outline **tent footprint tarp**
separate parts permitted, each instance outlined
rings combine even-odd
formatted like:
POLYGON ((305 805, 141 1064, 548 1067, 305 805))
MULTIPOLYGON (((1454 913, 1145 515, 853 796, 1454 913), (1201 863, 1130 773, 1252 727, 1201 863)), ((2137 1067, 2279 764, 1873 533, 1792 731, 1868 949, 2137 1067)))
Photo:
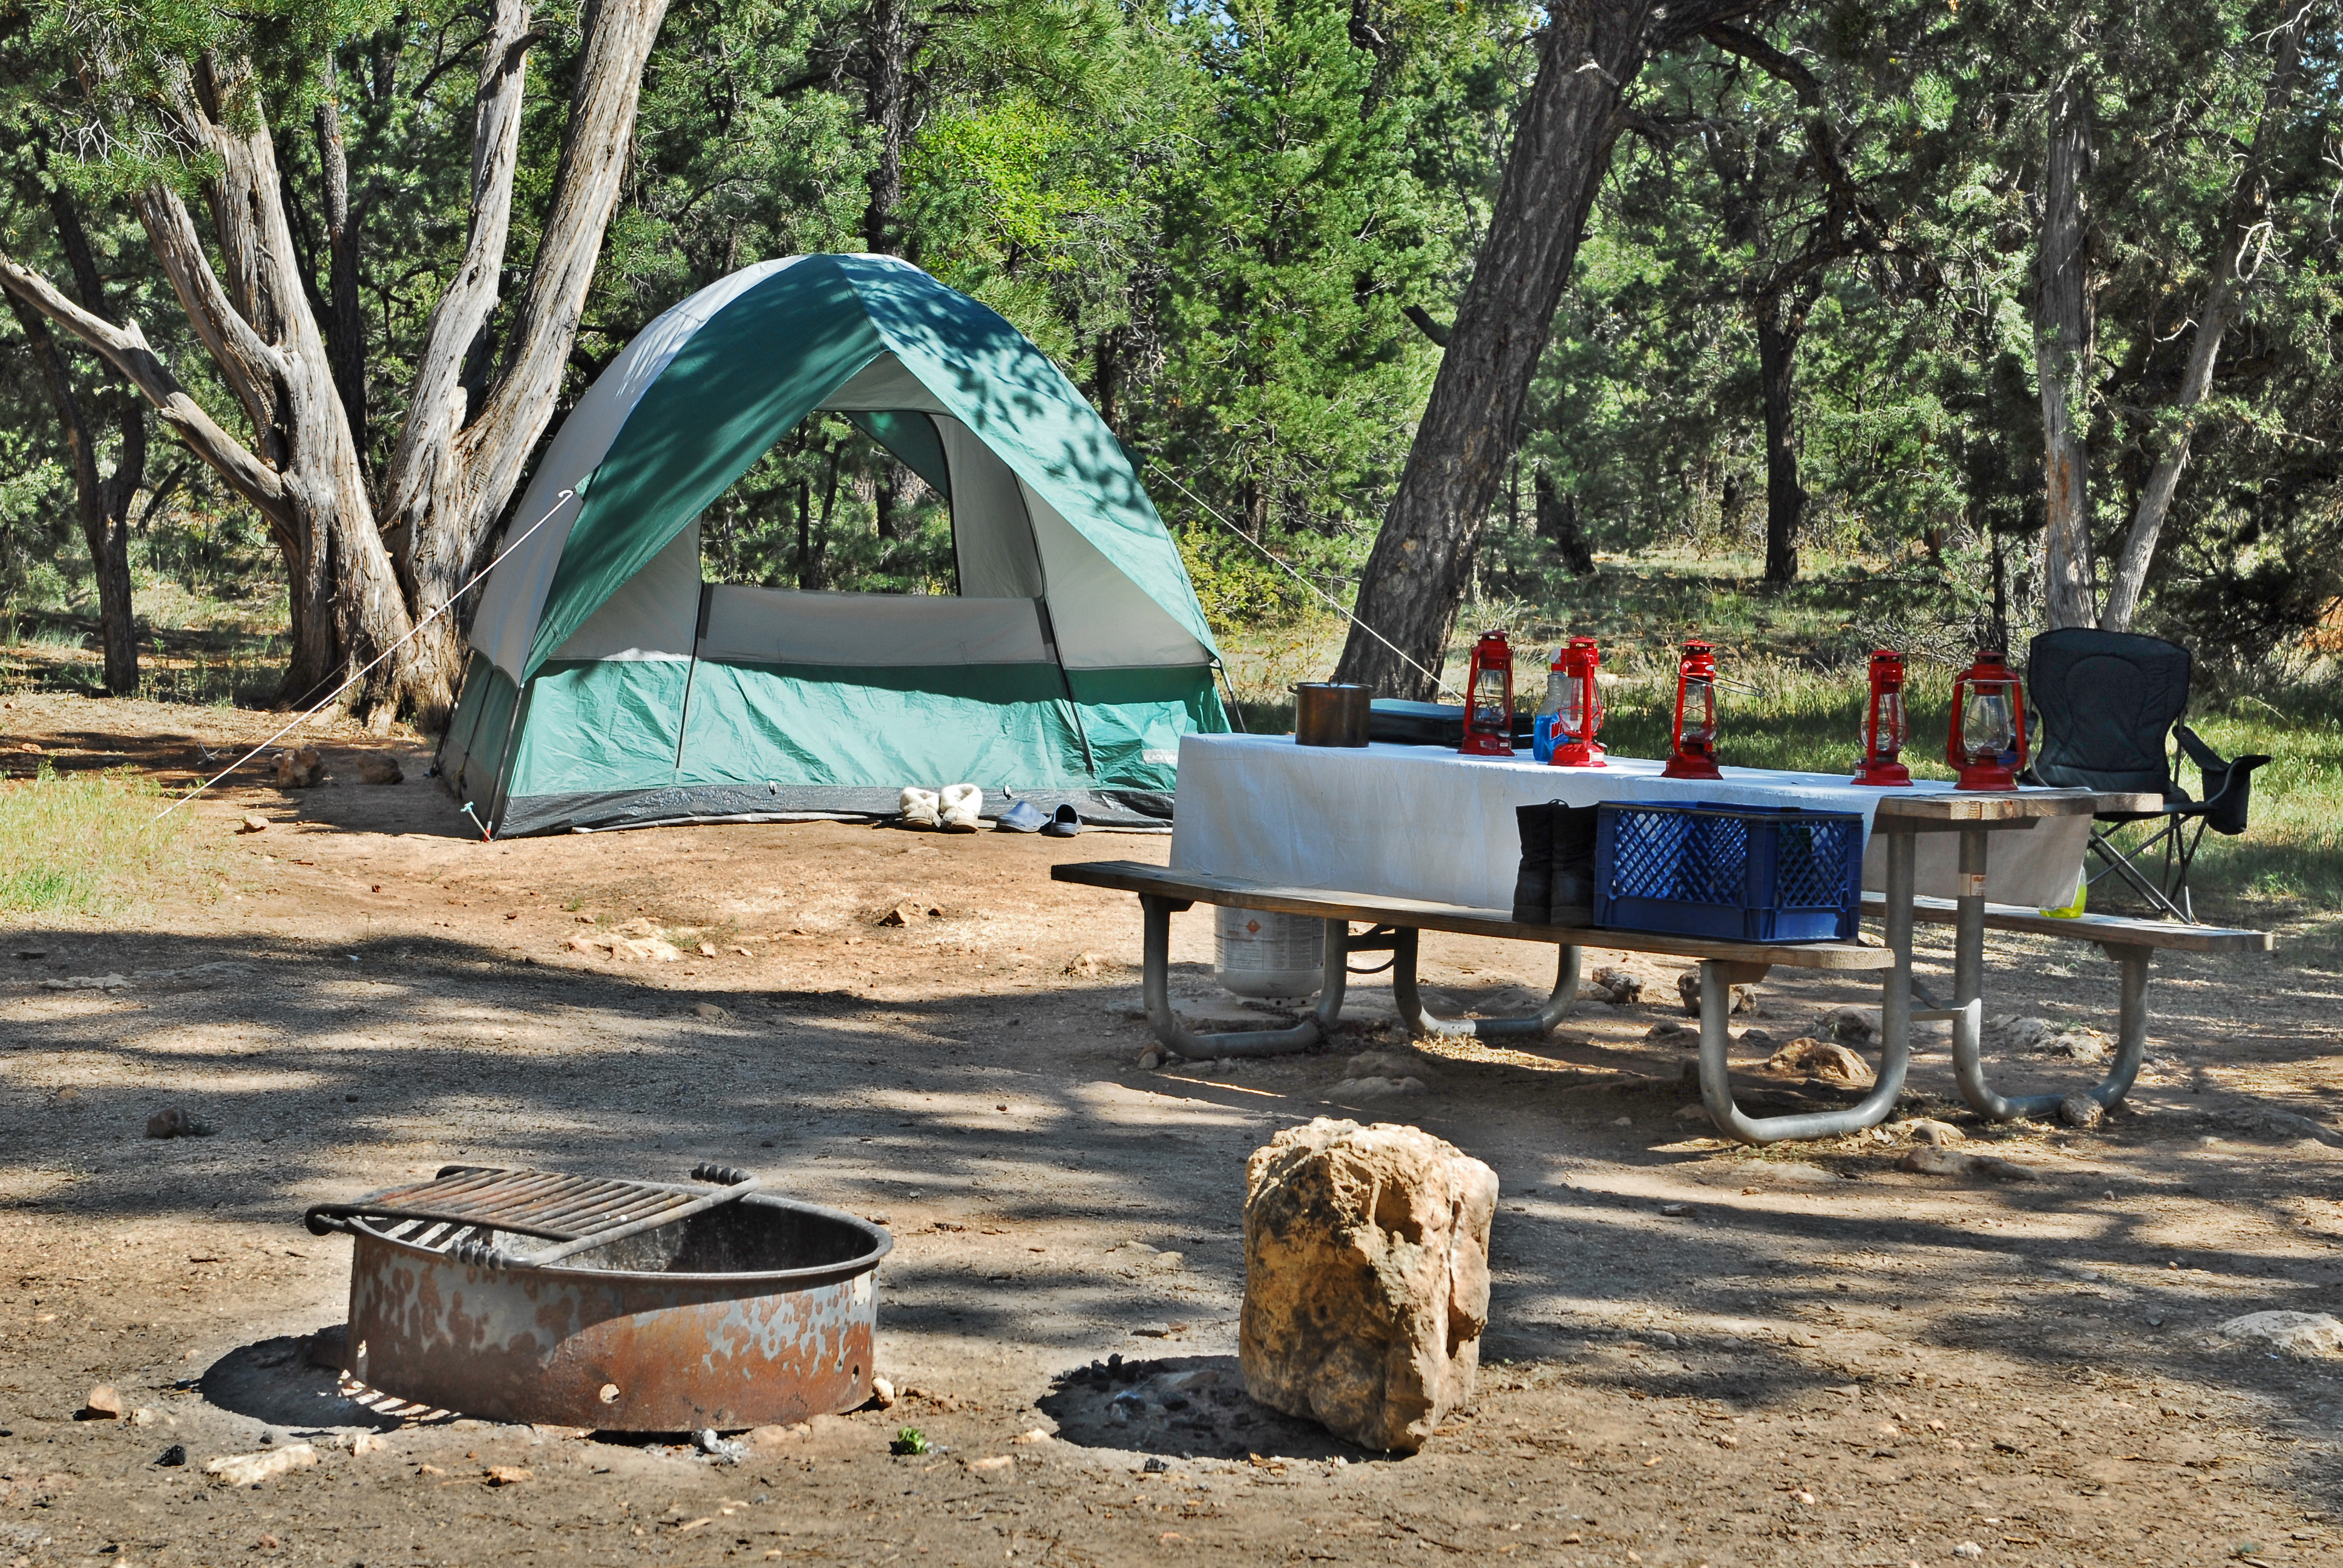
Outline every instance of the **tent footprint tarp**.
POLYGON ((596 379, 554 438, 516 516, 528 532, 490 572, 470 631, 474 653, 439 759, 448 786, 501 835, 815 811, 887 812, 902 785, 976 781, 996 806, 1011 797, 1075 803, 1089 820, 1139 821, 1167 816, 1181 735, 1227 728, 1212 680, 1217 653, 1179 556, 1119 441, 1049 359, 997 314, 893 257, 822 255, 759 264, 706 288, 659 317, 596 379), (794 592, 701 581, 697 518, 778 440, 819 409, 843 414, 924 477, 950 503, 960 594, 948 597, 794 592))

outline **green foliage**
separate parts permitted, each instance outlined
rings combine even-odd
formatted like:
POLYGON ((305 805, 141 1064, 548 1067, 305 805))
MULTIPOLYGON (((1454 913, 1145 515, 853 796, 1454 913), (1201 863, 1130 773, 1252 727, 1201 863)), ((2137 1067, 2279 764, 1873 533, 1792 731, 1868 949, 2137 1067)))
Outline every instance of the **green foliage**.
MULTIPOLYGON (((1812 69, 1835 141, 1885 249, 1835 262, 1817 290, 1797 358, 1795 408, 1809 549, 1901 572, 1919 552, 1958 601, 1988 601, 1997 559, 2013 641, 2036 625, 2043 477, 2031 316, 2045 98, 2061 79, 2091 84, 2098 161, 2090 184, 2097 359, 2085 403, 2098 555, 2112 560, 2151 467, 2179 421, 2171 403, 2270 73, 2269 30, 2291 12, 2259 0, 2165 0, 2119 12, 2047 13, 1986 1, 1953 6, 1838 0, 1782 12, 1766 35, 1812 69)), ((1735 552, 1762 538, 1766 481, 1751 294, 1823 224, 1831 204, 1811 152, 1815 106, 1711 45, 1647 69, 1636 96, 1660 136, 1622 142, 1534 400, 1524 465, 1545 467, 1574 500, 1597 548, 1735 552)), ((2338 34, 2312 28, 2301 90, 2272 140, 2246 287, 2157 560, 2142 628, 2168 629, 2214 658, 2253 662, 2306 631, 2343 590, 2343 489, 2334 455, 2343 427, 2332 173, 2315 150, 2335 136, 2338 34)), ((1517 592, 1558 588, 1559 566, 1545 541, 1516 541, 1498 564, 1517 592)))
MULTIPOLYGON (((2036 616, 2042 444, 2030 323, 2044 100, 2062 80, 2088 85, 2099 160, 2091 182, 2097 368, 2085 397, 2099 548, 2110 553, 2175 419, 2170 399, 2260 108, 2280 0, 2173 0, 2053 13, 1996 0, 1803 0, 1751 24, 1813 75, 1809 89, 1708 41, 1653 61, 1633 89, 1637 127, 1618 144, 1524 419, 1525 444, 1475 565, 1471 616, 1524 626, 1594 614, 1611 587, 1574 581, 1534 498, 1541 471, 1613 562, 1674 558, 1699 568, 1670 630, 1813 618, 1842 586, 1853 593, 1811 657, 1835 662, 1875 637, 1953 647, 2006 618, 2019 640, 2036 616), (1860 201, 1865 242, 1812 272, 1794 382, 1806 563, 1822 596, 1716 586, 1762 539, 1766 481, 1753 306, 1860 201), (1822 179, 1823 131, 1850 185, 1822 179)), ((1213 511, 1345 602, 1402 469, 1485 222, 1520 93, 1535 64, 1539 12, 1478 0, 1250 0, 1203 8, 1161 0, 906 0, 900 202, 885 226, 907 257, 999 309, 1053 357, 1136 452, 1219 632, 1315 625, 1321 601, 1207 514, 1213 511)), ((242 416, 152 274, 124 194, 154 177, 197 193, 206 168, 173 116, 183 93, 211 94, 234 125, 270 129, 312 287, 327 286, 316 109, 337 108, 352 163, 370 397, 362 438, 377 477, 401 423, 415 354, 466 244, 479 15, 437 0, 264 0, 237 9, 177 0, 0 4, 0 246, 55 278, 67 273, 44 202, 61 185, 85 205, 110 286, 201 403, 233 428, 242 416)), ((675 0, 644 81, 632 162, 578 332, 567 401, 659 313, 714 279, 768 256, 864 247, 882 150, 875 6, 865 0, 675 0)), ((2141 617, 2240 669, 2292 649, 2343 592, 2343 380, 2332 169, 2343 35, 2312 31, 2301 92, 2271 141, 2247 288, 2141 617)), ((838 420, 786 436, 702 520, 706 570, 726 580, 904 592, 951 591, 949 514, 880 449, 838 420)), ((24 355, 0 355, 0 588, 12 607, 65 609, 83 584, 55 427, 24 355)), ((482 367, 504 350, 565 136, 582 14, 555 8, 532 49, 504 299, 476 350, 482 367)), ((142 508, 142 570, 186 590, 261 573, 257 537, 199 472, 142 508)))

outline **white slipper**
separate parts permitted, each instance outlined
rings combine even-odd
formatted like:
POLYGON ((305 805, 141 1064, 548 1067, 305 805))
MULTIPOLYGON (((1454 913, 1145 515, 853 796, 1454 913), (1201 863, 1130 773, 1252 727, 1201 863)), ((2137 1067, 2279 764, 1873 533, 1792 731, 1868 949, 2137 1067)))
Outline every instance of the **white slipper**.
POLYGON ((901 792, 899 804, 900 820, 904 826, 931 829, 940 827, 939 792, 916 787, 906 787, 901 792))
POLYGON ((940 824, 945 830, 969 832, 979 830, 983 797, 980 788, 970 782, 945 786, 940 793, 940 824))

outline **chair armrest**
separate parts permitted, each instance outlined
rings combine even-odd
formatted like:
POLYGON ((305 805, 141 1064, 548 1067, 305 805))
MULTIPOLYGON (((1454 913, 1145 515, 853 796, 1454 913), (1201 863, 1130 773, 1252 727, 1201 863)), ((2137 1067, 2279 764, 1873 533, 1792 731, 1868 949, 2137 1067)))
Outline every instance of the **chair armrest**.
POLYGON ((2184 752, 2203 774, 2214 774, 2225 770, 2228 764, 2186 723, 2175 724, 2173 734, 2184 752))
POLYGON ((2200 770, 2201 813, 2215 831, 2234 837, 2246 829, 2252 771, 2273 759, 2266 754, 2247 754, 2225 760, 2185 724, 2176 725, 2174 732, 2183 749, 2200 770))

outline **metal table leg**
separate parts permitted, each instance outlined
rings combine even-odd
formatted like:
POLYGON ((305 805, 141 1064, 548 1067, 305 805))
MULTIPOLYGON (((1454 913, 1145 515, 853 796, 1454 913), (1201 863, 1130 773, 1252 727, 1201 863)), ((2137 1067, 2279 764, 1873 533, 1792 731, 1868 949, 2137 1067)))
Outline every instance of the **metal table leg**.
POLYGON ((1733 1100, 1729 1073, 1731 986, 1762 978, 1767 966, 1711 960, 1700 963, 1701 1029, 1699 1072, 1704 1106, 1719 1131, 1750 1145, 1835 1136, 1872 1127, 1887 1118, 1901 1092, 1908 1066, 1911 1007, 1911 946, 1916 845, 1911 832, 1887 835, 1886 939, 1896 958, 1883 985, 1881 1060, 1874 1090, 1858 1103, 1848 1109, 1751 1118, 1733 1100))
POLYGON ((1181 1022, 1170 1001, 1168 987, 1169 916, 1192 906, 1190 901, 1141 894, 1143 915, 1142 993, 1147 1018, 1159 1041, 1175 1055, 1189 1059, 1272 1056, 1299 1051, 1324 1039, 1338 1020, 1344 1000, 1348 954, 1348 920, 1324 920, 1323 985, 1311 1016, 1285 1030, 1198 1034, 1181 1022))
MULTIPOLYGON (((2147 1015, 2146 990, 2154 950, 2142 947, 2108 945, 2106 950, 2120 967, 2120 995, 2117 1050, 2107 1075, 2098 1083, 2082 1091, 2105 1108, 2112 1108, 2128 1093, 2144 1061, 2147 1015)), ((1953 1050, 1956 1078, 1966 1101, 1981 1114, 1999 1121, 2056 1115, 2065 1094, 2048 1093, 2005 1097, 1993 1091, 1985 1081, 1979 1032, 1974 1009, 1966 1026, 1956 1021, 1953 1050)))
POLYGON ((1534 1014, 1517 1017, 1450 1020, 1435 1017, 1423 1010, 1417 986, 1418 930, 1403 927, 1393 933, 1393 990, 1395 1006, 1401 1020, 1417 1035, 1495 1039, 1542 1038, 1564 1020, 1576 1002, 1582 959, 1582 951, 1576 945, 1559 946, 1557 979, 1548 1000, 1534 1014))

